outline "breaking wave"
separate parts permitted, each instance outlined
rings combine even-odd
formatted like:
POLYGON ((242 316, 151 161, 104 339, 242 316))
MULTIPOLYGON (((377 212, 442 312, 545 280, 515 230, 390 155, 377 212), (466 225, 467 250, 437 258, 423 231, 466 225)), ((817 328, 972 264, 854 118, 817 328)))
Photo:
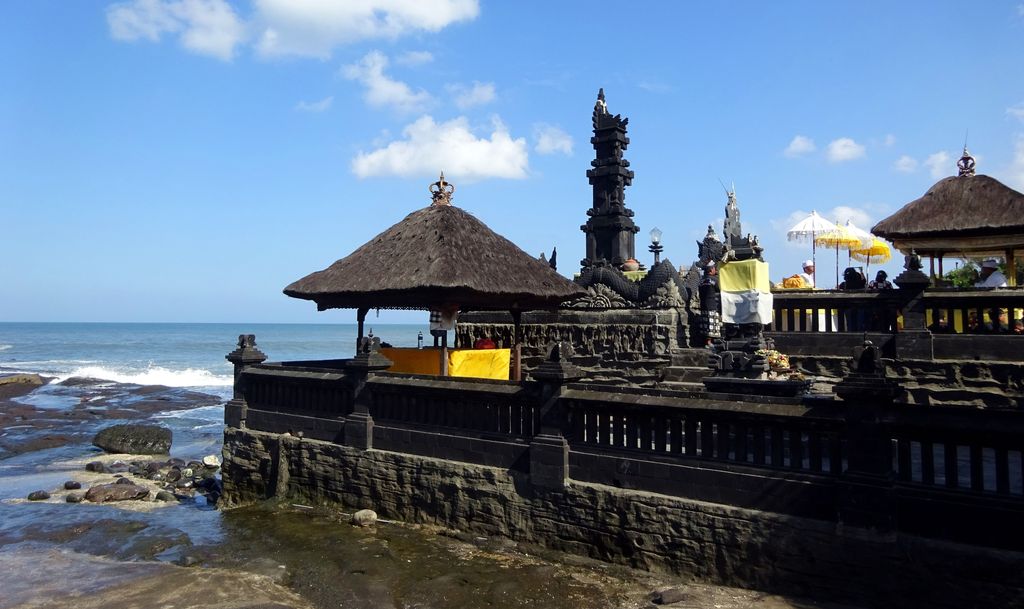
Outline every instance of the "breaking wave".
POLYGON ((14 345, 6 344, 0 344, 0 351, 4 351, 12 348, 13 346, 14 345))
POLYGON ((129 384, 148 385, 161 385, 171 387, 198 387, 229 386, 233 385, 233 377, 229 375, 216 375, 207 370, 194 368, 189 368, 182 370, 173 370, 158 366, 151 366, 144 370, 138 371, 127 371, 110 369, 100 366, 88 366, 77 368, 70 373, 62 376, 61 380, 72 377, 83 377, 129 384))

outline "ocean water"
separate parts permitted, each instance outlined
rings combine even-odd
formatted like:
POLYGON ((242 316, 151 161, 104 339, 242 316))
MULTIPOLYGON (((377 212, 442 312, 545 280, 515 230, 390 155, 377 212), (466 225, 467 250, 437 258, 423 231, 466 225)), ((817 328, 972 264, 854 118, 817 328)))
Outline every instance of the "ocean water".
MULTIPOLYGON (((255 334, 258 345, 271 361, 345 358, 354 355, 357 324, 207 324, 163 323, 0 323, 0 373, 29 372, 56 378, 58 382, 71 377, 84 377, 114 382, 200 389, 219 395, 229 395, 232 382, 232 366, 223 357, 234 349, 240 334, 255 334)), ((419 331, 429 336, 427 325, 373 325, 370 319, 366 329, 395 346, 416 347, 419 331)))

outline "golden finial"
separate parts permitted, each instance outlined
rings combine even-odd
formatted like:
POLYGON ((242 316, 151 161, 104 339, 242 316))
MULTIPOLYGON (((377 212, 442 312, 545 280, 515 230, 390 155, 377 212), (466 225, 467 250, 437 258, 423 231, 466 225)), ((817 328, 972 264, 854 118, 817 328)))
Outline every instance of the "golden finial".
POLYGON ((451 205, 451 198, 455 189, 454 185, 446 181, 442 170, 439 181, 431 184, 428 188, 432 195, 432 205, 451 205))

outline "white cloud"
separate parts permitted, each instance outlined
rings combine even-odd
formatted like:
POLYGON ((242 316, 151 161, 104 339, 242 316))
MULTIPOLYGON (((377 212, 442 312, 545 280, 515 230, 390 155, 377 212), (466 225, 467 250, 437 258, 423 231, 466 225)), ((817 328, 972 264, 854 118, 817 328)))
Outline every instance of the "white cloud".
POLYGON ((868 230, 873 226, 872 215, 866 210, 860 207, 844 206, 837 206, 826 212, 826 217, 832 221, 843 225, 848 221, 852 222, 855 226, 864 230, 868 230))
POLYGON ((894 162, 894 169, 899 172, 906 173, 911 173, 915 172, 918 166, 918 161, 915 159, 907 155, 903 155, 894 162))
POLYGON ((321 100, 313 102, 300 101, 295 107, 296 110, 314 113, 318 113, 323 112, 330 108, 333 102, 333 96, 329 96, 321 100))
POLYGON ((396 57, 395 62, 400 65, 411 67, 421 65, 432 62, 434 58, 433 54, 427 51, 408 51, 396 57))
POLYGON ((923 164, 930 169, 931 177, 937 179, 951 175, 953 165, 950 160, 950 156, 946 151, 942 151, 929 155, 923 164))
POLYGON ((1018 134, 1015 144, 1015 154, 1010 166, 1007 171, 1007 184, 1019 191, 1024 192, 1024 134, 1018 134))
POLYGON ((111 35, 115 40, 132 41, 143 39, 155 42, 159 41, 163 34, 178 34, 180 42, 187 50, 229 61, 234 57, 235 47, 243 40, 245 27, 230 5, 223 0, 136 0, 110 5, 107 9, 107 19, 111 35))
POLYGON ((783 152, 786 157, 793 158, 801 156, 816 151, 816 146, 812 139, 802 135, 796 135, 783 152))
POLYGON ((1017 5, 1018 16, 1024 17, 1024 3, 1017 5))
POLYGON ((263 56, 296 55, 328 58, 335 47, 364 40, 381 39, 393 40, 402 36, 418 32, 436 32, 454 23, 476 19, 479 13, 478 0, 368 0, 343 2, 335 0, 255 0, 255 26, 261 33, 256 47, 263 56))
POLYGON ((446 176, 470 181, 488 178, 522 179, 526 177, 528 169, 528 156, 526 140, 522 138, 513 139, 499 118, 494 118, 489 136, 478 137, 472 132, 467 117, 459 117, 445 123, 436 123, 430 115, 424 115, 403 129, 403 138, 371 152, 360 152, 351 163, 352 172, 361 178, 383 176, 433 176, 443 170, 446 176))
POLYGON ((364 98, 368 104, 374 107, 390 106, 402 112, 415 112, 424 110, 432 101, 431 95, 423 90, 415 92, 404 82, 394 80, 383 73, 388 64, 388 57, 377 51, 372 51, 362 58, 359 63, 349 65, 342 68, 342 73, 346 78, 362 83, 366 88, 364 98))
POLYGON ((896 137, 892 134, 887 134, 884 138, 883 142, 884 146, 889 147, 893 146, 896 142, 896 137))
POLYGON ((833 163, 838 163, 858 159, 865 156, 865 147, 857 143, 851 138, 839 138, 829 143, 826 153, 828 160, 833 163))
POLYGON ((1018 119, 1024 122, 1024 102, 1008 108, 1006 110, 1007 115, 1018 119))
POLYGON ((559 127, 543 123, 534 124, 535 151, 541 154, 552 154, 559 152, 567 156, 571 156, 573 149, 573 138, 559 127))
POLYGON ((492 102, 496 99, 495 87, 493 83, 482 83, 475 80, 471 87, 461 84, 452 84, 446 85, 446 89, 454 98, 455 103, 458 108, 464 110, 472 107, 486 104, 492 102))

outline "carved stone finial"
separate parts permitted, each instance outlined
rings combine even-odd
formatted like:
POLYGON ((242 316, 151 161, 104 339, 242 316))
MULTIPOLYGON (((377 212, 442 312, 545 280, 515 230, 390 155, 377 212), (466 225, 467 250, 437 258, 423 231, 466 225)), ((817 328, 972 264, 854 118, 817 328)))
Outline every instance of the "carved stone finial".
POLYGON ((431 184, 428 188, 432 195, 432 201, 431 205, 451 205, 451 199, 455 189, 454 185, 446 181, 443 172, 441 172, 439 181, 431 184))
POLYGON ((904 269, 908 271, 921 271, 923 265, 920 256, 912 249, 910 253, 905 256, 904 269))
POLYGON ((596 104, 595 105, 595 114, 608 114, 607 106, 604 92, 602 86, 599 91, 596 104))
POLYGON ((958 173, 959 177, 970 177, 975 176, 975 170, 976 162, 974 157, 970 155, 966 146, 964 148, 962 157, 957 161, 958 173))
POLYGON ((268 358, 256 345, 254 334, 241 334, 238 338, 237 348, 226 356, 227 360, 237 365, 241 366, 263 362, 268 358))

